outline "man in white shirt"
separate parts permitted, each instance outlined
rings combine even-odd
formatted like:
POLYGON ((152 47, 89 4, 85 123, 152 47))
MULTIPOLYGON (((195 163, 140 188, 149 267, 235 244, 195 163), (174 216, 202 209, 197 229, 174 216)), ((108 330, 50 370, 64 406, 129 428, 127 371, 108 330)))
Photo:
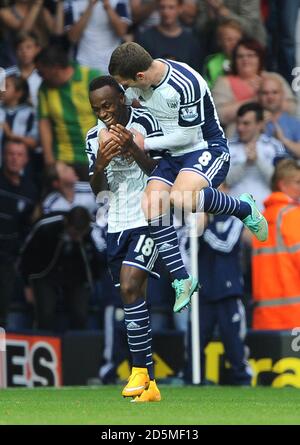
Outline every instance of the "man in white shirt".
POLYGON ((64 0, 65 14, 65 20, 67 31, 67 35, 72 44, 77 44, 76 58, 77 62, 81 65, 99 69, 104 73, 108 73, 108 65, 110 56, 115 47, 119 45, 127 32, 131 20, 128 0, 64 0))
POLYGON ((237 130, 238 134, 237 138, 229 143, 231 158, 230 168, 226 180, 227 183, 230 188, 230 193, 234 196, 238 196, 243 192, 247 192, 255 195, 257 205, 260 210, 264 209, 263 203, 265 198, 270 194, 270 180, 274 170, 274 163, 278 158, 286 156, 287 154, 282 144, 274 138, 262 133, 264 127, 263 108, 257 103, 252 102, 241 106, 237 114, 237 130))
POLYGON ((57 161, 47 169, 47 178, 50 191, 46 196, 42 203, 42 208, 43 214, 58 213, 63 213, 68 211, 77 206, 85 207, 89 212, 92 217, 95 216, 98 207, 95 201, 89 182, 79 181, 74 169, 72 166, 68 165, 62 161, 57 161))

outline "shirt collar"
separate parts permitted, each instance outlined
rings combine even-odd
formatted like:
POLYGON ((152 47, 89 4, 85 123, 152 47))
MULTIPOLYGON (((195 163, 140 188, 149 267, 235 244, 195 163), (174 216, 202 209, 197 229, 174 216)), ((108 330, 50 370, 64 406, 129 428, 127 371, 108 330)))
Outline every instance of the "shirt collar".
POLYGON ((166 70, 165 74, 159 83, 160 84, 155 85, 151 85, 151 88, 154 90, 158 88, 166 81, 169 76, 171 68, 171 66, 166 60, 162 59, 156 59, 165 64, 167 68, 167 72, 166 70))

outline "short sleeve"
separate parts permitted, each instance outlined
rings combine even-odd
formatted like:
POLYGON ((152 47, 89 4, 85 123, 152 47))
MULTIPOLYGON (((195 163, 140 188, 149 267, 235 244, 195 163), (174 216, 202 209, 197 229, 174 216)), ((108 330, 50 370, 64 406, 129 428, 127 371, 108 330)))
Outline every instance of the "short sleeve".
POLYGON ((120 17, 122 19, 130 24, 132 21, 131 17, 131 13, 128 1, 126 0, 119 0, 116 5, 115 10, 116 12, 120 17))
POLYGON ((48 118, 49 116, 49 109, 48 104, 46 91, 42 88, 41 87, 38 93, 38 119, 48 118))
POLYGON ((98 147, 99 149, 98 138, 98 132, 99 128, 98 127, 94 127, 87 133, 86 140, 86 146, 85 151, 87 155, 89 164, 89 175, 91 176, 94 172, 95 165, 97 157, 98 147))
POLYGON ((29 116, 27 123, 26 131, 26 135, 35 139, 38 140, 39 134, 36 116, 34 112, 35 111, 32 111, 29 116))
POLYGON ((136 122, 142 130, 141 133, 144 134, 145 138, 149 138, 159 136, 163 136, 163 132, 158 122, 151 113, 150 113, 146 111, 142 113, 141 113, 139 117, 137 118, 136 122))
POLYGON ((204 123, 204 110, 203 99, 206 93, 207 85, 204 80, 196 76, 194 70, 189 69, 187 66, 176 64, 176 62, 172 62, 172 64, 175 68, 171 77, 168 82, 176 91, 179 96, 179 111, 178 124, 182 127, 193 127, 198 126, 204 123))
POLYGON ((179 120, 178 122, 180 127, 192 127, 197 126, 202 124, 203 122, 201 115, 201 103, 199 100, 197 103, 189 105, 181 105, 179 111, 179 120))

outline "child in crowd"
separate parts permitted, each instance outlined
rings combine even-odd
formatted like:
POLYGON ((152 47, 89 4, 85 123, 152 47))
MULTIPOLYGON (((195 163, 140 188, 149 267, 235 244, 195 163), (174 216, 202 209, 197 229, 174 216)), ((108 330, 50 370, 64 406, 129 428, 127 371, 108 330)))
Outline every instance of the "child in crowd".
POLYGON ((212 88, 218 77, 224 75, 230 71, 230 63, 232 52, 239 40, 243 37, 243 33, 241 25, 236 21, 232 19, 227 19, 218 25, 217 30, 217 35, 218 45, 221 50, 217 53, 212 54, 207 57, 204 63, 204 68, 205 78, 210 88, 212 88))
POLYGON ((2 97, 2 102, 0 109, 3 116, 3 134, 0 142, 1 156, 2 158, 3 145, 8 141, 20 142, 24 143, 29 151, 31 161, 26 169, 26 173, 30 174, 34 180, 36 170, 34 166, 35 158, 35 150, 38 146, 38 130, 35 112, 29 101, 29 89, 28 82, 22 77, 15 74, 6 76, 6 89, 2 97))
POLYGON ((18 34, 15 41, 15 45, 17 60, 17 65, 16 67, 19 72, 21 76, 27 80, 29 86, 30 96, 30 100, 35 109, 37 106, 37 96, 38 90, 42 80, 35 67, 34 60, 41 48, 37 36, 34 32, 23 32, 18 34))

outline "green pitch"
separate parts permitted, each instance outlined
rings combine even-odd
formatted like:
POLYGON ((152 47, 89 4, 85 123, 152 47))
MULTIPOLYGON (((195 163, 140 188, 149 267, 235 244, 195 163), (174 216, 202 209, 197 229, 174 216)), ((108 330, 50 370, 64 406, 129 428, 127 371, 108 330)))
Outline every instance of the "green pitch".
POLYGON ((121 387, 116 386, 84 387, 75 387, 56 389, 41 388, 27 389, 12 389, 0 390, 0 425, 11 424, 105 424, 109 425, 142 424, 147 425, 172 424, 183 425, 194 424, 198 425, 213 424, 300 424, 299 408, 300 404, 300 391, 294 388, 275 389, 271 388, 194 387, 189 386, 183 387, 166 386, 160 385, 163 400, 159 403, 141 404, 134 404, 120 396, 121 387))

